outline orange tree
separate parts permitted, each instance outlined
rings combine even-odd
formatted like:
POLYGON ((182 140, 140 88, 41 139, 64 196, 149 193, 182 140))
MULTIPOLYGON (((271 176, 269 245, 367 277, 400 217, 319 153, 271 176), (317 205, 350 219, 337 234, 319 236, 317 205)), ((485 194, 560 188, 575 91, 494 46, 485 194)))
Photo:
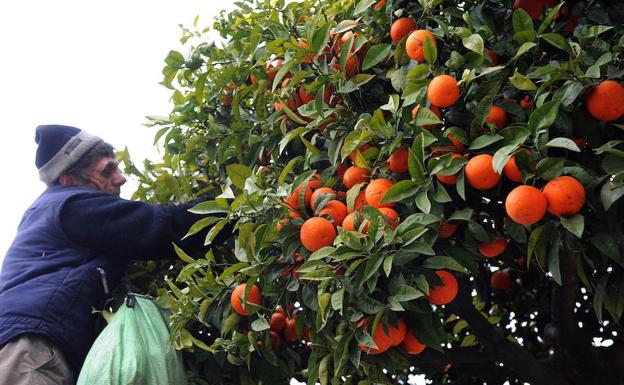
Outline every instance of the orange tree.
POLYGON ((424 374, 436 383, 528 383, 543 384, 618 383, 624 366, 624 346, 619 322, 624 309, 623 152, 624 107, 622 6, 616 1, 325 0, 292 2, 274 1, 243 1, 213 22, 224 43, 209 42, 205 30, 183 29, 188 55, 173 51, 167 56, 163 84, 172 90, 173 111, 168 117, 150 119, 165 153, 163 163, 147 163, 141 172, 124 155, 128 171, 141 181, 135 197, 157 201, 205 199, 192 210, 206 215, 188 233, 205 232, 206 253, 189 255, 179 248, 180 264, 160 271, 156 265, 137 266, 134 283, 157 294, 161 303, 172 311, 171 321, 176 347, 185 350, 191 383, 287 383, 291 377, 309 383, 405 383, 411 374, 424 374), (237 229, 228 245, 211 248, 211 241, 229 221, 237 229))

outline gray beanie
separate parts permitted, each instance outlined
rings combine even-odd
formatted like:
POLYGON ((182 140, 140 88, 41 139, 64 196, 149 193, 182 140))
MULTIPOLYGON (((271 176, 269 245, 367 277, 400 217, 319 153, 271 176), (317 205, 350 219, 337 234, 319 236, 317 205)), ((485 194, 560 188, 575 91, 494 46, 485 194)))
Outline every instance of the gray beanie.
POLYGON ((39 179, 50 186, 66 171, 79 161, 89 150, 102 141, 99 137, 90 134, 75 127, 60 125, 41 125, 36 128, 35 142, 38 144, 35 163, 39 171, 39 179))

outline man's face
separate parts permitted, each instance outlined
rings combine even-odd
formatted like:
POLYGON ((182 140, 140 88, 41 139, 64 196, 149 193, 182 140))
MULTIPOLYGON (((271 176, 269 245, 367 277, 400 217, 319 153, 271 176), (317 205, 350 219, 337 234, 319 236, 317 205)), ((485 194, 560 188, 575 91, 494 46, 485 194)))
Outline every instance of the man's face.
POLYGON ((100 191, 117 195, 120 195, 120 188, 127 180, 118 167, 118 163, 114 158, 108 157, 104 157, 94 162, 87 174, 89 178, 90 185, 100 191))

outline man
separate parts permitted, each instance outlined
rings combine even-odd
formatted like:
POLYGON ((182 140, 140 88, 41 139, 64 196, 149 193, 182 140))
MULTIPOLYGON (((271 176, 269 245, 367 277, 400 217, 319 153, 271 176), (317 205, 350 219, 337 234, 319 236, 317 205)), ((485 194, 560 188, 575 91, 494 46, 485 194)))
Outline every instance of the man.
MULTIPOLYGON (((37 126, 35 140, 38 145, 35 162, 41 179, 48 187, 24 214, 15 239, 5 257, 0 275, 0 385, 45 384, 74 384, 83 361, 95 337, 92 306, 102 302, 111 287, 119 282, 125 263, 130 259, 175 258, 172 242, 177 242, 200 217, 187 211, 188 206, 159 206, 119 198, 120 188, 126 180, 118 167, 111 145, 75 127, 55 125, 37 126)), ((230 235, 222 230, 221 239, 230 235)))

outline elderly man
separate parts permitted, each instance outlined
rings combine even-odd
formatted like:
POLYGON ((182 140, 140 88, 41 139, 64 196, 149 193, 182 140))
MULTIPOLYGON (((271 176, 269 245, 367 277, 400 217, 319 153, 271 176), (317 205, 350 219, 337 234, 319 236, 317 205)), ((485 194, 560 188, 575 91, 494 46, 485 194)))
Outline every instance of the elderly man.
MULTIPOLYGON (((126 180, 118 167, 111 145, 75 127, 56 125, 37 126, 35 140, 38 145, 35 162, 41 179, 48 187, 25 212, 16 236, 5 257, 0 275, 0 385, 43 384, 73 384, 85 357, 95 337, 93 307, 104 299, 110 287, 118 283, 125 264, 129 259, 175 258, 172 242, 177 242, 200 217, 187 211, 188 206, 160 206, 119 198, 120 188, 126 180)), ((228 231, 222 231, 217 243, 230 235, 228 231)), ((200 242, 195 242, 197 248, 204 245, 200 242)))

